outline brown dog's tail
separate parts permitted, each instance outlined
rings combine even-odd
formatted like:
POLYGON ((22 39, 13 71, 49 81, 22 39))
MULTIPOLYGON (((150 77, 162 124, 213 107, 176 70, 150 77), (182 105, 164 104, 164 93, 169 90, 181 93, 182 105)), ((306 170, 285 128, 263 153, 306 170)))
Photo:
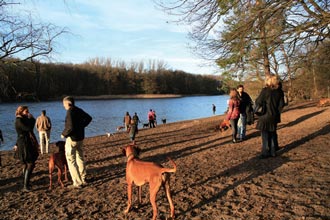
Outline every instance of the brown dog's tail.
POLYGON ((168 156, 169 161, 172 163, 173 167, 174 168, 162 168, 162 173, 167 172, 175 173, 177 169, 176 163, 170 158, 168 156))

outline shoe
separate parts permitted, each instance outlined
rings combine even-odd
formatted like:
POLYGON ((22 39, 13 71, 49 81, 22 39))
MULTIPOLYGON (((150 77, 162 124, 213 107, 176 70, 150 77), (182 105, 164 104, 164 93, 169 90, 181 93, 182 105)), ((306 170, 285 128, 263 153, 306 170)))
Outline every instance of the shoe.
POLYGON ((233 143, 237 143, 237 140, 235 139, 232 140, 233 143))
POLYGON ((261 155, 257 158, 261 159, 265 159, 269 157, 267 154, 267 156, 265 155, 261 155))
POLYGON ((26 192, 31 192, 31 187, 23 187, 23 190, 21 191, 26 192))
POLYGON ((83 187, 80 185, 70 185, 66 187, 69 189, 80 189, 83 187))

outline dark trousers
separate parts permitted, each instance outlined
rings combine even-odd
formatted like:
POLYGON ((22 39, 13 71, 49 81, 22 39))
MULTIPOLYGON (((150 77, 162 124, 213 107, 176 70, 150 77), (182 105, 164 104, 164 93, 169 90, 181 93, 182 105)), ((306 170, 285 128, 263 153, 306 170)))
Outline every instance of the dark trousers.
POLYGON ((237 127, 238 121, 240 119, 236 118, 238 119, 231 119, 230 122, 232 130, 232 135, 233 139, 237 140, 236 139, 238 131, 238 125, 237 127))
POLYGON ((262 143, 262 155, 265 156, 275 156, 275 145, 277 142, 277 136, 276 131, 261 131, 262 143))
POLYGON ((151 128, 155 128, 154 120, 149 120, 149 127, 151 128))

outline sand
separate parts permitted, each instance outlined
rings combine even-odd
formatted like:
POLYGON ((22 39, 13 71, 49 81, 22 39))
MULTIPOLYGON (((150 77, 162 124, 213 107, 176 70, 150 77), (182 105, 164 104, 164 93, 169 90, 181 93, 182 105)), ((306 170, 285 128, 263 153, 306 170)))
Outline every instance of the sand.
MULTIPOLYGON (((136 139, 138 145, 142 150, 141 159, 158 162, 166 166, 170 166, 166 158, 171 157, 178 166, 177 172, 171 176, 171 188, 177 220, 240 219, 330 219, 330 107, 320 108, 316 106, 316 101, 288 105, 282 115, 282 120, 278 130, 280 149, 276 158, 258 159, 261 149, 260 133, 253 124, 247 128, 247 140, 239 143, 232 143, 229 130, 222 133, 214 129, 224 116, 220 116, 160 125, 153 129, 141 129, 136 139)), ((2 152, 2 167, 0 167, 0 219, 118 219, 143 220, 152 218, 152 210, 149 200, 148 186, 143 186, 143 204, 137 208, 137 187, 134 187, 133 203, 134 207, 128 215, 124 216, 127 200, 125 173, 126 159, 122 154, 122 147, 130 143, 127 133, 121 132, 109 137, 106 135, 85 139, 85 153, 88 175, 88 185, 81 189, 62 188, 56 184, 56 174, 54 174, 54 187, 49 191, 48 163, 49 155, 40 155, 32 179, 33 190, 28 193, 22 192, 22 165, 13 159, 12 152, 2 152)), ((158 219, 169 219, 169 207, 163 188, 157 195, 158 219)), ((52 144, 52 152, 57 151, 52 144)), ((65 187, 72 183, 66 182, 65 187)))

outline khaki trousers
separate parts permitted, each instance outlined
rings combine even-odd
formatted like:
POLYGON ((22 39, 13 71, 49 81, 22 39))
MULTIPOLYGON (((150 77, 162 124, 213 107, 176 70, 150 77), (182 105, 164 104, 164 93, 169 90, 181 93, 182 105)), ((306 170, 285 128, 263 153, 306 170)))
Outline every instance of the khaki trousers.
POLYGON ((50 135, 50 131, 39 131, 39 136, 40 146, 40 150, 41 154, 45 153, 47 154, 49 153, 49 149, 50 135))
POLYGON ((73 183, 74 186, 79 186, 85 183, 86 172, 83 151, 83 141, 73 141, 69 136, 66 140, 65 148, 65 152, 69 170, 73 183))

